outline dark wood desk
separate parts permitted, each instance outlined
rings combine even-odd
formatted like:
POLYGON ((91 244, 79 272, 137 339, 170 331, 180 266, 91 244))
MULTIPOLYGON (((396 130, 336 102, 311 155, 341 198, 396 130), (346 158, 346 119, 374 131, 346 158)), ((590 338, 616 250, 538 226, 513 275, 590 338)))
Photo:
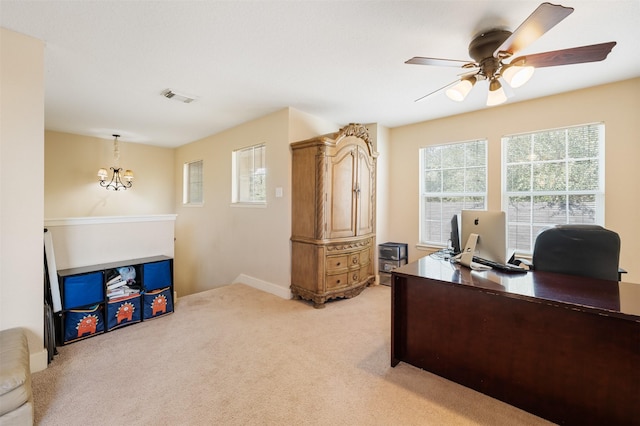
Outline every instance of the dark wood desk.
POLYGON ((567 275, 539 272, 513 275, 492 271, 478 271, 427 256, 415 262, 394 270, 392 274, 392 329, 391 366, 403 361, 434 373, 559 424, 629 425, 640 424, 640 284, 620 283, 567 275))

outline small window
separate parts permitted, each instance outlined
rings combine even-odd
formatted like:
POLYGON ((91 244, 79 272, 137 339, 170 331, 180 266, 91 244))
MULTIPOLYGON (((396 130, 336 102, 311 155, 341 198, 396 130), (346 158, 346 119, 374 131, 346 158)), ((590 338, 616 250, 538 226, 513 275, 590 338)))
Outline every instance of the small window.
POLYGON ((503 158, 503 210, 507 212, 508 234, 508 245, 522 254, 528 254, 533 251, 534 241, 539 231, 546 227, 558 224, 593 224, 604 225, 604 124, 590 124, 579 126, 506 136, 502 138, 503 158))
POLYGON ((233 165, 232 166, 233 174, 232 203, 260 204, 266 204, 266 164, 265 160, 266 146, 261 144, 234 151, 232 158, 233 165))
POLYGON ((203 205, 203 161, 201 160, 191 162, 185 163, 183 167, 183 204, 188 205, 203 205))
POLYGON ((447 246, 450 239, 451 227, 451 220, 454 214, 458 214, 464 209, 486 209, 487 187, 487 140, 475 140, 467 142, 431 146, 420 149, 420 244, 435 246, 447 246))

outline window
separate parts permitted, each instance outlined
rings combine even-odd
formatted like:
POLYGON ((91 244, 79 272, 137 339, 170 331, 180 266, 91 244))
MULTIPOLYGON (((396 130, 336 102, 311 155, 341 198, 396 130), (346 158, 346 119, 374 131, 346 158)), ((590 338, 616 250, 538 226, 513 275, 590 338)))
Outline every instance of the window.
POLYGON ((183 204, 188 205, 203 205, 203 161, 201 160, 191 162, 185 163, 183 167, 183 204))
POLYGON ((420 168, 421 172, 420 191, 421 196, 420 207, 420 244, 446 246, 450 238, 451 218, 463 209, 485 209, 487 192, 487 143, 485 139, 466 142, 431 146, 420 149, 420 168))
POLYGON ((508 246, 523 254, 532 252, 535 237, 542 228, 556 224, 604 224, 604 124, 590 124, 580 126, 523 134, 505 136, 502 140, 503 162, 503 210, 507 212, 508 234, 508 246))
POLYGON ((238 150, 233 152, 233 176, 232 203, 266 204, 266 167, 265 156, 266 146, 262 144, 238 150))

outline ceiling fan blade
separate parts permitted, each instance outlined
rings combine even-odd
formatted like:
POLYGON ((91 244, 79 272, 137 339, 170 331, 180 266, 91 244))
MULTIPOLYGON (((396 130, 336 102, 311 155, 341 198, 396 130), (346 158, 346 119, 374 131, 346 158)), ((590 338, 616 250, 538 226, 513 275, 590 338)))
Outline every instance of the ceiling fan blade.
POLYGON ((574 8, 548 3, 542 3, 494 52, 493 56, 498 57, 499 52, 506 52, 512 54, 523 49, 536 40, 573 12, 574 8))
POLYGON ((480 68, 474 67, 468 67, 471 68, 467 71, 458 74, 456 75, 462 79, 463 79, 470 76, 479 74, 480 68))
POLYGON ((430 96, 447 88, 456 84, 461 80, 459 79, 456 80, 450 83, 423 96, 415 100, 414 102, 419 102, 430 96))
POLYGON ((616 41, 598 44, 547 52, 523 56, 513 59, 510 63, 525 66, 532 66, 536 68, 566 65, 593 62, 601 61, 605 59, 616 44, 616 41))
POLYGON ((469 61, 446 59, 435 58, 421 57, 415 57, 405 61, 405 64, 429 65, 434 66, 445 66, 460 67, 470 63, 469 61))

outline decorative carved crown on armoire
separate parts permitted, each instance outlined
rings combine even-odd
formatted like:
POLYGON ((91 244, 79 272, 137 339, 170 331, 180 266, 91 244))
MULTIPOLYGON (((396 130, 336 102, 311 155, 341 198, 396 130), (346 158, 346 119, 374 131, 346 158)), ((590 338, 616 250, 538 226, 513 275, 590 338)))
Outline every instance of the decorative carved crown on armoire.
POLYGON ((292 143, 292 259, 291 290, 294 297, 312 301, 315 308, 322 308, 327 300, 335 298, 351 298, 361 293, 364 288, 375 281, 374 265, 376 205, 376 161, 378 154, 374 149, 365 126, 358 124, 349 124, 337 132, 298 142, 292 143))

